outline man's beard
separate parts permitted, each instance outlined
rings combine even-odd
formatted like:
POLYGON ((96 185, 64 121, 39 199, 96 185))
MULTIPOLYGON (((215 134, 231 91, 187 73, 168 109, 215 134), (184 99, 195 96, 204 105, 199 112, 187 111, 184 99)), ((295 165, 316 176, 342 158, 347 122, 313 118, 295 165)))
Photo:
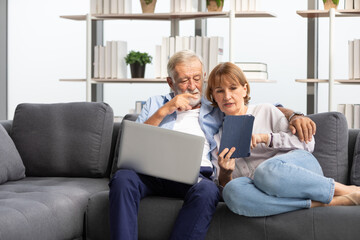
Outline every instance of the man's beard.
MULTIPOLYGON (((197 98, 191 98, 187 99, 189 100, 189 105, 192 107, 198 106, 200 104, 201 100, 201 95, 199 90, 197 89, 195 89, 192 91, 187 90, 183 93, 189 93, 196 97, 197 98)), ((176 95, 181 94, 183 94, 177 90, 175 92, 176 95)))

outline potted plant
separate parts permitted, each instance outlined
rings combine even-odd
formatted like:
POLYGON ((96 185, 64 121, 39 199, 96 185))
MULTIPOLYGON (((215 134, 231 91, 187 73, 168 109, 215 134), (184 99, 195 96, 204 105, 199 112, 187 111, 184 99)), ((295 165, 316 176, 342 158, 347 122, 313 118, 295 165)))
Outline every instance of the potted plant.
POLYGON ((324 9, 327 10, 331 9, 329 8, 335 8, 336 10, 339 3, 339 0, 323 0, 324 5, 324 9))
POLYGON ((140 0, 142 9, 143 14, 144 13, 154 13, 154 11, 156 3, 157 0, 140 0))
POLYGON ((206 0, 206 5, 209 13, 210 12, 218 12, 222 11, 224 3, 224 0, 206 0))
POLYGON ((133 51, 133 50, 129 52, 125 58, 125 61, 127 65, 130 64, 131 74, 132 78, 144 78, 145 72, 145 68, 147 63, 151 63, 152 61, 152 56, 145 52, 144 53, 137 51, 133 51))

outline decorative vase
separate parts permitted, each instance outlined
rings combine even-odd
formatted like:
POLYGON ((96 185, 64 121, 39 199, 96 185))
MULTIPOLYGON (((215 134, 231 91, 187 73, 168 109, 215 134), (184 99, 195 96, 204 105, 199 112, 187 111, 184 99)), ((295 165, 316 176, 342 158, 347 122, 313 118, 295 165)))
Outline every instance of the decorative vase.
POLYGON ((146 65, 147 64, 141 65, 138 63, 133 63, 135 64, 130 64, 131 74, 132 78, 144 78, 145 73, 145 69, 146 65))
POLYGON ((327 0, 325 1, 323 0, 324 5, 324 9, 327 10, 331 9, 329 8, 335 8, 336 10, 339 3, 339 0, 327 0))
POLYGON ((158 0, 153 0, 149 3, 147 5, 146 1, 147 2, 151 0, 140 0, 142 9, 143 14, 144 13, 154 13, 156 2, 158 0))
POLYGON ((207 8, 208 12, 220 12, 222 11, 224 2, 222 1, 221 0, 221 5, 219 6, 217 5, 217 1, 215 0, 207 0, 207 8))

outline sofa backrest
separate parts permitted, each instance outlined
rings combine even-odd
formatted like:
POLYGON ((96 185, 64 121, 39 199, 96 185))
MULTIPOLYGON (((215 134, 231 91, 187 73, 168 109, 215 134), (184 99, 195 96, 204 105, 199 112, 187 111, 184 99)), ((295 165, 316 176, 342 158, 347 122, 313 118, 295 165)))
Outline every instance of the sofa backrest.
POLYGON ((43 104, 19 104, 16 109, 10 134, 19 152, 25 166, 27 176, 62 177, 104 177, 108 168, 113 128, 113 110, 107 104, 103 103, 78 102, 77 103, 43 104))

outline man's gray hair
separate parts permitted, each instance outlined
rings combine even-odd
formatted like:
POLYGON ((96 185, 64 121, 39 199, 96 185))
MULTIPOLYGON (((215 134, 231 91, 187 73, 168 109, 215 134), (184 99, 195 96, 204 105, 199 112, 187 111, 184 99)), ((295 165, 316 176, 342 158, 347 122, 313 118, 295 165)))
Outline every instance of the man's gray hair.
POLYGON ((200 62, 202 66, 202 72, 203 70, 203 63, 201 57, 199 56, 194 52, 190 50, 183 50, 175 53, 169 60, 167 65, 167 69, 168 75, 172 80, 174 83, 175 81, 175 77, 177 77, 176 75, 175 66, 180 63, 186 62, 192 59, 198 59, 200 62))

